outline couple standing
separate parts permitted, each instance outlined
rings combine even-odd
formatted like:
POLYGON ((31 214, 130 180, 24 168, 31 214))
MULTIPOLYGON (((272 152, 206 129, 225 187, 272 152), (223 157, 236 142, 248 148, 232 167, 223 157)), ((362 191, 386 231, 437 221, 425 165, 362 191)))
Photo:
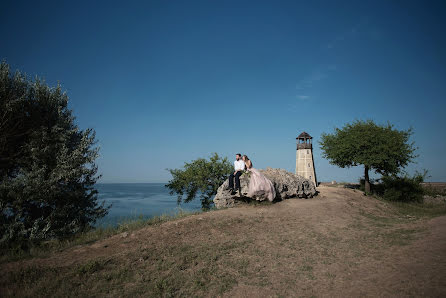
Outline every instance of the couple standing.
POLYGON ((240 177, 245 170, 251 173, 250 178, 247 196, 253 198, 257 196, 262 196, 267 197, 269 201, 273 201, 276 195, 273 183, 256 169, 252 167, 252 162, 246 155, 242 155, 238 153, 234 162, 234 171, 229 177, 229 188, 231 191, 231 195, 235 195, 237 190, 239 191, 239 195, 241 196, 240 177), (234 187, 234 179, 235 181, 235 190, 234 187))

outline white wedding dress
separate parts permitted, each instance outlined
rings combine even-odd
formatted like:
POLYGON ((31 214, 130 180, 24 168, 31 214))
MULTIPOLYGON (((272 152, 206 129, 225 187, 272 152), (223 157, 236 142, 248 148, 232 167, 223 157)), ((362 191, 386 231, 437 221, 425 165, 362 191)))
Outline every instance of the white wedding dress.
POLYGON ((272 182, 267 178, 257 169, 251 167, 251 168, 247 169, 251 174, 249 183, 248 192, 247 196, 253 198, 261 196, 267 197, 268 200, 272 202, 276 196, 275 188, 272 182))

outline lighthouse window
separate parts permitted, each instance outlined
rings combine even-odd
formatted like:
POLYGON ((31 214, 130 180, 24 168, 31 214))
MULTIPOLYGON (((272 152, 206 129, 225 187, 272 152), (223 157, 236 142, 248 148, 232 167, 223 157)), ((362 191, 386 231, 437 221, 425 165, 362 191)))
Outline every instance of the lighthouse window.
POLYGON ((308 167, 310 167, 310 163, 308 163, 308 167))
POLYGON ((307 154, 309 154, 309 150, 307 150, 307 154))

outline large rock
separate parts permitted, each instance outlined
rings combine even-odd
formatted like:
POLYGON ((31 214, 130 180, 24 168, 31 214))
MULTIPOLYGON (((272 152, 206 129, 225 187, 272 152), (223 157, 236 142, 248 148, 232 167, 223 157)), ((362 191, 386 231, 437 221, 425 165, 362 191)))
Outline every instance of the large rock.
MULTIPOLYGON (((281 169, 268 168, 265 170, 258 170, 264 175, 273 182, 276 192, 276 196, 275 201, 291 198, 311 198, 317 193, 313 182, 300 176, 294 174, 281 169)), ((242 201, 252 199, 260 201, 266 200, 267 198, 263 196, 257 196, 254 198, 247 198, 249 179, 248 175, 244 174, 240 177, 241 189, 241 198, 238 194, 234 195, 231 195, 231 191, 227 190, 229 183, 228 179, 218 188, 217 193, 213 200, 216 208, 232 207, 242 201)))

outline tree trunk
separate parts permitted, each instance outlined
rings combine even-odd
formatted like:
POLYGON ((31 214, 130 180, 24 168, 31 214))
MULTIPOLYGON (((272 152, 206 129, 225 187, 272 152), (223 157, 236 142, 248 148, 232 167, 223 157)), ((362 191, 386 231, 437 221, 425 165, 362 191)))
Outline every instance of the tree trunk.
POLYGON ((368 194, 370 193, 370 189, 369 172, 369 167, 367 166, 365 166, 364 170, 365 170, 364 174, 365 184, 365 193, 368 194))

